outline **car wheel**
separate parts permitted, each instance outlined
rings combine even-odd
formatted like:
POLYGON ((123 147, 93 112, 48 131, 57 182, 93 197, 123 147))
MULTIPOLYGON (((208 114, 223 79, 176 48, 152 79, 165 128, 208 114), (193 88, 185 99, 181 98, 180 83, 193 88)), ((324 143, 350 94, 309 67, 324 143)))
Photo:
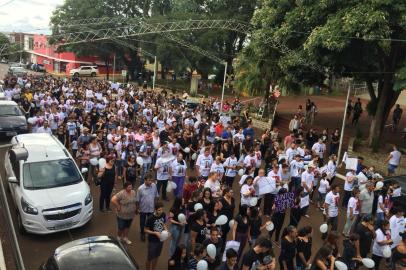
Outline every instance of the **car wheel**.
POLYGON ((17 224, 19 233, 22 235, 26 234, 26 231, 22 223, 22 220, 20 214, 18 210, 16 210, 17 224))
POLYGON ((79 77, 79 73, 77 72, 73 74, 75 75, 73 76, 79 77))
POLYGON ((93 71, 91 74, 91 77, 95 77, 96 75, 95 71, 94 73, 93 71))

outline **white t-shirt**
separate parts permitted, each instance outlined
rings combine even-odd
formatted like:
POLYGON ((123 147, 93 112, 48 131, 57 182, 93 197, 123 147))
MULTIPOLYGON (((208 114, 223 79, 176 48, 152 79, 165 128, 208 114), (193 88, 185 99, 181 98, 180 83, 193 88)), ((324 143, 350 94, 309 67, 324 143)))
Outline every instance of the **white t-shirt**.
MULTIPOLYGON (((235 156, 234 158, 228 157, 223 164, 224 167, 230 167, 237 166, 238 162, 235 156)), ((230 177, 235 177, 237 173, 237 171, 236 169, 226 168, 225 172, 225 176, 230 177)))
MULTIPOLYGON (((301 179, 301 184, 303 188, 304 186, 304 182, 312 191, 313 187, 314 180, 314 176, 313 174, 308 172, 309 171, 304 171, 302 174, 301 179)), ((304 191, 307 192, 307 190, 304 191)))
POLYGON ((254 180, 255 185, 257 192, 258 190, 258 195, 262 195, 271 193, 272 194, 276 192, 276 178, 273 177, 268 175, 268 177, 264 176, 260 177, 261 176, 257 176, 254 180))
POLYGON ((391 248, 393 248, 397 246, 401 240, 402 239, 399 233, 401 233, 405 231, 405 217, 403 217, 403 216, 399 218, 394 215, 389 219, 389 221, 391 234, 391 238, 393 241, 393 245, 392 243, 391 248))
POLYGON ((335 194, 331 191, 326 195, 325 202, 328 206, 328 216, 330 217, 334 217, 338 216, 339 199, 340 197, 339 193, 335 194))
POLYGON ((241 194, 241 205, 250 205, 250 201, 253 196, 252 195, 252 194, 248 196, 243 195, 250 191, 255 190, 252 184, 251 186, 244 184, 241 188, 240 192, 241 194))
POLYGON ((278 183, 282 180, 282 177, 279 170, 276 174, 273 170, 272 170, 268 173, 267 178, 269 178, 271 186, 270 185, 271 190, 271 194, 277 194, 278 190, 276 187, 278 183), (275 189, 272 188, 275 186, 275 189))
POLYGON ((240 186, 244 184, 245 181, 248 176, 254 177, 254 173, 250 174, 245 174, 242 176, 241 177, 239 183, 240 186))
POLYGON ((354 215, 358 215, 359 213, 359 200, 357 198, 353 197, 351 197, 348 202, 347 211, 348 214, 350 214, 350 208, 352 208, 353 214, 354 215))
POLYGON ((224 174, 224 168, 222 164, 217 164, 215 161, 211 166, 210 172, 216 172, 219 178, 220 177, 224 174))
POLYGON ((396 166, 399 166, 401 155, 401 153, 397 150, 390 152, 391 158, 389 161, 389 164, 396 166))
MULTIPOLYGON (((384 204, 384 200, 382 195, 379 195, 378 200, 376 213, 382 213, 385 211, 381 209, 380 204, 384 204)), ((382 206, 385 208, 385 205, 382 206)))
POLYGON ((328 188, 329 190, 330 185, 328 180, 326 179, 322 179, 320 180, 320 184, 318 190, 318 191, 323 194, 327 193, 328 188))
POLYGON ((300 202, 300 208, 305 208, 303 207, 309 206, 310 202, 310 198, 309 194, 305 195, 307 196, 301 197, 300 202))
POLYGON ((205 188, 210 188, 211 192, 212 192, 212 196, 217 197, 218 197, 217 191, 218 192, 220 189, 220 182, 217 180, 214 182, 210 180, 209 180, 205 182, 204 187, 205 188))
POLYGON ((254 167, 252 168, 256 167, 257 162, 257 158, 256 155, 252 156, 251 155, 247 155, 244 159, 244 166, 247 167, 254 167))
POLYGON ((290 172, 292 177, 301 177, 300 171, 304 166, 304 165, 303 161, 299 161, 293 160, 290 163, 290 172))
POLYGON ((373 246, 372 252, 373 254, 378 256, 383 257, 383 251, 387 245, 379 245, 378 243, 383 241, 388 240, 386 235, 383 233, 381 229, 378 229, 374 232, 376 232, 376 237, 374 241, 373 246))
POLYGON ((196 162, 196 165, 199 166, 199 171, 201 176, 206 177, 208 176, 211 168, 211 166, 213 163, 213 157, 210 155, 206 157, 204 154, 200 154, 196 162))
POLYGON ((155 167, 157 170, 157 180, 168 180, 169 178, 169 169, 171 165, 171 162, 162 163, 162 158, 158 158, 156 162, 155 167))
POLYGON ((326 151, 326 147, 325 144, 316 142, 313 146, 312 149, 315 153, 316 154, 321 158, 325 157, 324 156, 324 152, 326 151))
POLYGON ((178 177, 182 177, 186 176, 186 172, 187 166, 186 162, 183 159, 183 166, 181 163, 180 164, 176 158, 172 163, 171 166, 172 172, 172 176, 178 177))

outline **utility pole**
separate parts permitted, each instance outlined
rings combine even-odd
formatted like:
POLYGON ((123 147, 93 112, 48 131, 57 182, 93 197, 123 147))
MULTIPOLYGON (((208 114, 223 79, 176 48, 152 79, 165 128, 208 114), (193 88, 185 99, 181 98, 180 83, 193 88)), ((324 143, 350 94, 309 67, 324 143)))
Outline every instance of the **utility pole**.
POLYGON ((351 89, 351 85, 349 85, 348 89, 346 102, 344 112, 342 123, 342 125, 340 137, 339 147, 338 151, 337 160, 340 161, 341 153, 342 149, 342 145, 344 133, 346 121, 347 110, 348 106, 351 89))
POLYGON ((220 112, 224 111, 223 110, 223 102, 224 98, 225 86, 227 74, 228 63, 226 62, 224 62, 225 67, 224 72, 223 84, 222 89, 221 104, 220 112))
POLYGON ((22 63, 22 52, 23 48, 22 43, 23 45, 22 40, 22 32, 20 32, 20 61, 18 62, 22 63))
POLYGON ((155 86, 157 73, 157 56, 154 56, 154 70, 153 85, 153 90, 155 90, 155 86))
POLYGON ((112 77, 113 75, 113 82, 115 82, 115 73, 116 59, 116 55, 114 52, 113 61, 113 72, 112 77))

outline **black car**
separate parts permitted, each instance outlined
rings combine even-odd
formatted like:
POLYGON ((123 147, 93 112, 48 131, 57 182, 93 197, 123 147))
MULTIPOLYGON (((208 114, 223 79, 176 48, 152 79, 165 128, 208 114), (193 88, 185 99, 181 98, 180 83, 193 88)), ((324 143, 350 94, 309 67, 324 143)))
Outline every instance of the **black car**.
POLYGON ((395 180, 399 185, 401 189, 401 196, 392 198, 393 202, 393 206, 392 209, 397 208, 403 209, 406 213, 406 175, 397 175, 399 176, 394 176, 386 177, 384 180, 384 186, 388 187, 393 184, 395 180))
POLYGON ((13 101, 0 100, 0 137, 10 137, 14 136, 18 134, 26 133, 28 131, 26 118, 23 113, 15 102, 13 101))
POLYGON ((75 270, 79 269, 94 270, 138 270, 139 268, 134 259, 119 240, 113 237, 105 236, 95 236, 76 240, 65 244, 56 249, 53 255, 44 263, 40 266, 39 270, 75 270))

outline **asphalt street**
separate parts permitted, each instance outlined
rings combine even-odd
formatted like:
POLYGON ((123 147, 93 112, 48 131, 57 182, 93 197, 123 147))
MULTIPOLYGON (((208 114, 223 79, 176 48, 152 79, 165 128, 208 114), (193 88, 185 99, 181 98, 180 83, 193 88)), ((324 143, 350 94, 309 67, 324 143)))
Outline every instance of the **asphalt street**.
MULTIPOLYGON (((114 213, 102 213, 97 210, 98 206, 99 190, 92 183, 91 188, 94 201, 94 215, 90 223, 81 228, 53 234, 49 235, 38 235, 26 234, 22 235, 17 232, 19 244, 26 269, 30 270, 37 269, 53 252, 57 247, 69 241, 91 236, 104 235, 116 235, 116 221, 114 213)), ((147 252, 147 242, 141 242, 139 236, 139 216, 136 216, 130 231, 130 239, 133 243, 127 247, 138 263, 141 269, 145 269, 145 265, 147 252)), ((299 227, 306 225, 311 225, 314 229, 314 237, 312 250, 313 254, 323 245, 319 228, 323 221, 321 212, 311 205, 309 211, 310 218, 302 218, 299 227)), ((157 269, 162 270, 167 268, 169 241, 166 241, 164 247, 162 255, 159 260, 157 269)), ((5 179, 4 162, 5 150, 0 150, 0 172, 1 178, 7 186, 5 179)), ((345 211, 341 211, 341 217, 339 220, 339 229, 342 230, 345 220, 345 211)), ((239 192, 238 181, 235 181, 234 189, 236 196, 237 204, 239 201, 239 192)), ((0 78, 4 75, 7 70, 7 66, 0 64, 0 78)), ((0 236, 6 235, 4 232, 4 226, 0 225, 0 236)), ((165 203, 165 209, 167 212, 172 203, 172 199, 171 202, 165 203)), ((113 193, 117 192, 121 188, 121 184, 117 184, 113 193)), ((13 206, 9 192, 7 198, 11 208, 13 206)), ((16 222, 16 217, 15 210, 11 209, 14 222, 16 222)), ((275 254, 279 255, 279 248, 275 246, 275 254)), ((285 219, 285 227, 289 220, 288 215, 285 219)), ((1 214, 0 222, 4 222, 4 218, 1 214)), ((8 270, 14 269, 10 267, 8 270)), ((3 141, 2 143, 8 143, 3 141)))

